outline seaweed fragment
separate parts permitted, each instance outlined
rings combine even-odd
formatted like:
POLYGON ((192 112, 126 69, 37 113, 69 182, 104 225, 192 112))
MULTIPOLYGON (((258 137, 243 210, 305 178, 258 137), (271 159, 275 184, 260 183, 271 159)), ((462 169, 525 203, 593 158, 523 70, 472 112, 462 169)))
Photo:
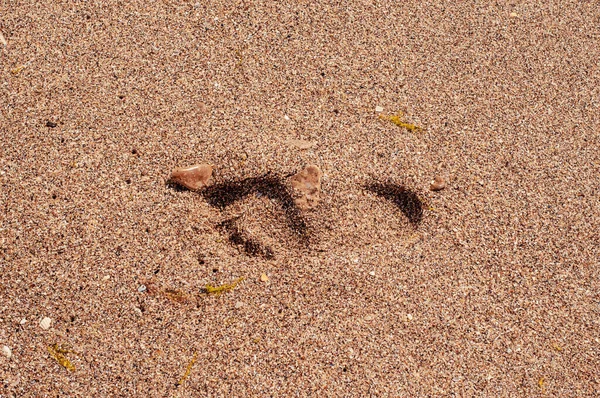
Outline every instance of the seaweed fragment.
POLYGON ((244 277, 241 277, 229 284, 224 284, 216 287, 209 284, 208 283, 205 287, 205 293, 210 294, 214 294, 218 296, 219 295, 225 292, 233 290, 239 283, 245 279, 244 277))
POLYGON ((190 302, 190 298, 184 291, 177 289, 166 289, 162 292, 164 296, 171 301, 176 302, 180 304, 185 304, 189 302, 190 302))
POLYGON ((416 225, 422 221, 424 209, 424 203, 415 192, 412 191, 401 185, 390 183, 383 183, 375 182, 365 186, 366 189, 394 203, 399 208, 412 224, 416 225))
POLYGON ((178 386, 182 385, 189 376, 191 372, 193 366, 197 359, 197 353, 194 353, 193 357, 189 364, 187 366, 186 370, 184 374, 176 384, 176 386, 178 386))
POLYGON ((420 131, 424 130, 422 128, 413 124, 409 123, 403 121, 403 113, 399 111, 394 115, 379 115, 379 118, 389 121, 402 128, 404 128, 412 132, 420 131))
POLYGON ((47 347, 49 353, 52 358, 56 360, 59 364, 71 372, 75 371, 75 367, 72 363, 66 356, 66 354, 71 353, 76 353, 71 350, 58 345, 56 343, 47 347))

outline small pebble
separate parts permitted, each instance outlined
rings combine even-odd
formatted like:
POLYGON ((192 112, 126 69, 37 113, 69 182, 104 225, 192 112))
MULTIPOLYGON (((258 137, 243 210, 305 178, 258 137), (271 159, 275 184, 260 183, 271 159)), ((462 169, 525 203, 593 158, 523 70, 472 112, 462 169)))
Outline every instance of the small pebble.
POLYGON ((439 191, 445 188, 446 187, 446 183, 444 179, 442 177, 438 176, 437 175, 431 183, 430 188, 431 191, 439 191))
POLYGON ((372 271, 368 273, 370 274, 368 275, 375 276, 375 271, 372 271))
POLYGON ((413 315, 411 314, 407 314, 406 318, 407 318, 408 321, 412 321, 413 319, 413 315))
POLYGON ((235 303, 235 308, 238 309, 242 308, 244 305, 244 303, 240 301, 239 301, 235 303))
POLYGON ((52 319, 47 317, 44 317, 40 322, 39 324, 40 326, 43 330, 47 330, 50 328, 52 321, 52 319))
POLYGON ((510 15, 510 17, 514 18, 519 16, 518 15, 516 12, 511 12, 510 15))
POLYGON ((22 318, 24 319, 21 319, 19 323, 21 324, 19 325, 23 325, 27 322, 26 318, 22 318))
POLYGON ((110 277, 109 275, 104 275, 106 276, 103 276, 102 280, 106 282, 107 281, 111 278, 110 277))
POLYGON ((316 144, 315 142, 298 139, 289 139, 284 142, 289 146, 295 147, 302 150, 313 148, 312 147, 316 144))
POLYGON ((138 292, 145 292, 147 289, 148 288, 144 285, 140 285, 138 288, 138 292))
POLYGON ((380 106, 376 106, 375 111, 379 113, 384 111, 384 108, 380 106))
POLYGON ((12 357, 12 350, 7 346, 3 346, 2 348, 2 352, 5 357, 9 359, 12 357))
POLYGON ((290 120, 290 119, 288 115, 284 115, 284 119, 288 121, 290 120))
POLYGON ((5 46, 7 46, 7 41, 1 31, 0 33, 0 43, 4 45, 5 46))
POLYGON ((211 165, 205 164, 200 164, 188 167, 178 168, 174 169, 170 177, 170 182, 177 184, 191 190, 197 190, 206 186, 212 175, 213 169, 211 165))
POLYGON ((53 128, 57 127, 57 123, 56 122, 48 121, 46 123, 46 127, 53 128))
POLYGON ((260 278, 261 281, 265 282, 269 281, 269 278, 266 273, 263 273, 260 278))

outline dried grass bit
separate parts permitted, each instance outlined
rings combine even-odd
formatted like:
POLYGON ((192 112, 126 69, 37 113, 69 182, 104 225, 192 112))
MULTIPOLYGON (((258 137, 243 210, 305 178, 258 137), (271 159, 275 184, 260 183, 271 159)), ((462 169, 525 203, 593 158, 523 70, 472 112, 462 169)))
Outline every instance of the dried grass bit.
POLYGON ((216 287, 207 284, 205 288, 205 292, 208 294, 214 294, 219 295, 225 292, 233 290, 239 283, 245 279, 244 277, 240 277, 230 284, 224 284, 216 287))
POLYGON ((16 75, 20 74, 22 70, 27 66, 25 65, 19 65, 15 67, 11 70, 11 72, 12 74, 16 76, 16 75))
POLYGON ((397 114, 395 115, 380 115, 379 117, 384 120, 387 120, 391 122, 400 127, 405 128, 410 131, 413 132, 420 131, 424 130, 422 128, 413 124, 407 123, 402 120, 403 116, 403 112, 397 112, 397 114))
POLYGON ((182 385, 184 381, 188 378, 191 372, 193 366, 197 359, 197 353, 194 353, 193 357, 189 364, 188 365, 184 374, 181 378, 176 384, 176 386, 182 385))
POLYGON ((317 206, 320 200, 322 170, 317 165, 309 165, 303 170, 291 177, 290 181, 298 197, 294 201, 297 207, 304 210, 313 208, 317 206))
POLYGON ((69 353, 74 353, 74 352, 61 346, 57 344, 52 344, 54 345, 48 346, 48 352, 50 353, 51 357, 55 359, 59 364, 71 372, 75 371, 75 366, 71 362, 65 355, 69 353))
POLYGON ((197 190, 206 186, 212 175, 213 167, 207 164, 202 164, 198 165, 194 165, 189 167, 173 169, 169 181, 176 184, 191 190, 197 190))

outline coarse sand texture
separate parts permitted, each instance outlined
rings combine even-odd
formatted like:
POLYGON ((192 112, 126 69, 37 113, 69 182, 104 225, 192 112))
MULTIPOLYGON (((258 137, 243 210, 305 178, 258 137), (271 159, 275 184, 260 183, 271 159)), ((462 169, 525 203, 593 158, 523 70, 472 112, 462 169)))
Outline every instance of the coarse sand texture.
POLYGON ((600 6, 599 1, 278 1, 2 0, 0 8, 0 397, 600 397, 600 6))

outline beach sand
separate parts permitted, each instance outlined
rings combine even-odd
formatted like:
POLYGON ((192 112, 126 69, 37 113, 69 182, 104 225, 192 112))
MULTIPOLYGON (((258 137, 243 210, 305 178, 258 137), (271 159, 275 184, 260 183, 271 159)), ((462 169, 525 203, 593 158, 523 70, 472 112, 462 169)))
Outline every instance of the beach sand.
POLYGON ((446 397, 595 397, 600 395, 600 194, 600 9, 594 1, 531 2, 349 1, 124 2, 90 1, 3 2, 1 10, 0 71, 0 346, 10 349, 0 356, 0 397, 92 396, 101 397, 282 397, 301 396, 446 397), (296 208, 289 178, 311 164, 323 171, 318 204, 306 210, 296 208), (172 169, 203 163, 215 167, 209 187, 195 192, 167 183, 172 169), (430 191, 435 176, 445 179, 445 189, 430 191), (237 283, 219 294, 208 294, 207 288, 237 283))

